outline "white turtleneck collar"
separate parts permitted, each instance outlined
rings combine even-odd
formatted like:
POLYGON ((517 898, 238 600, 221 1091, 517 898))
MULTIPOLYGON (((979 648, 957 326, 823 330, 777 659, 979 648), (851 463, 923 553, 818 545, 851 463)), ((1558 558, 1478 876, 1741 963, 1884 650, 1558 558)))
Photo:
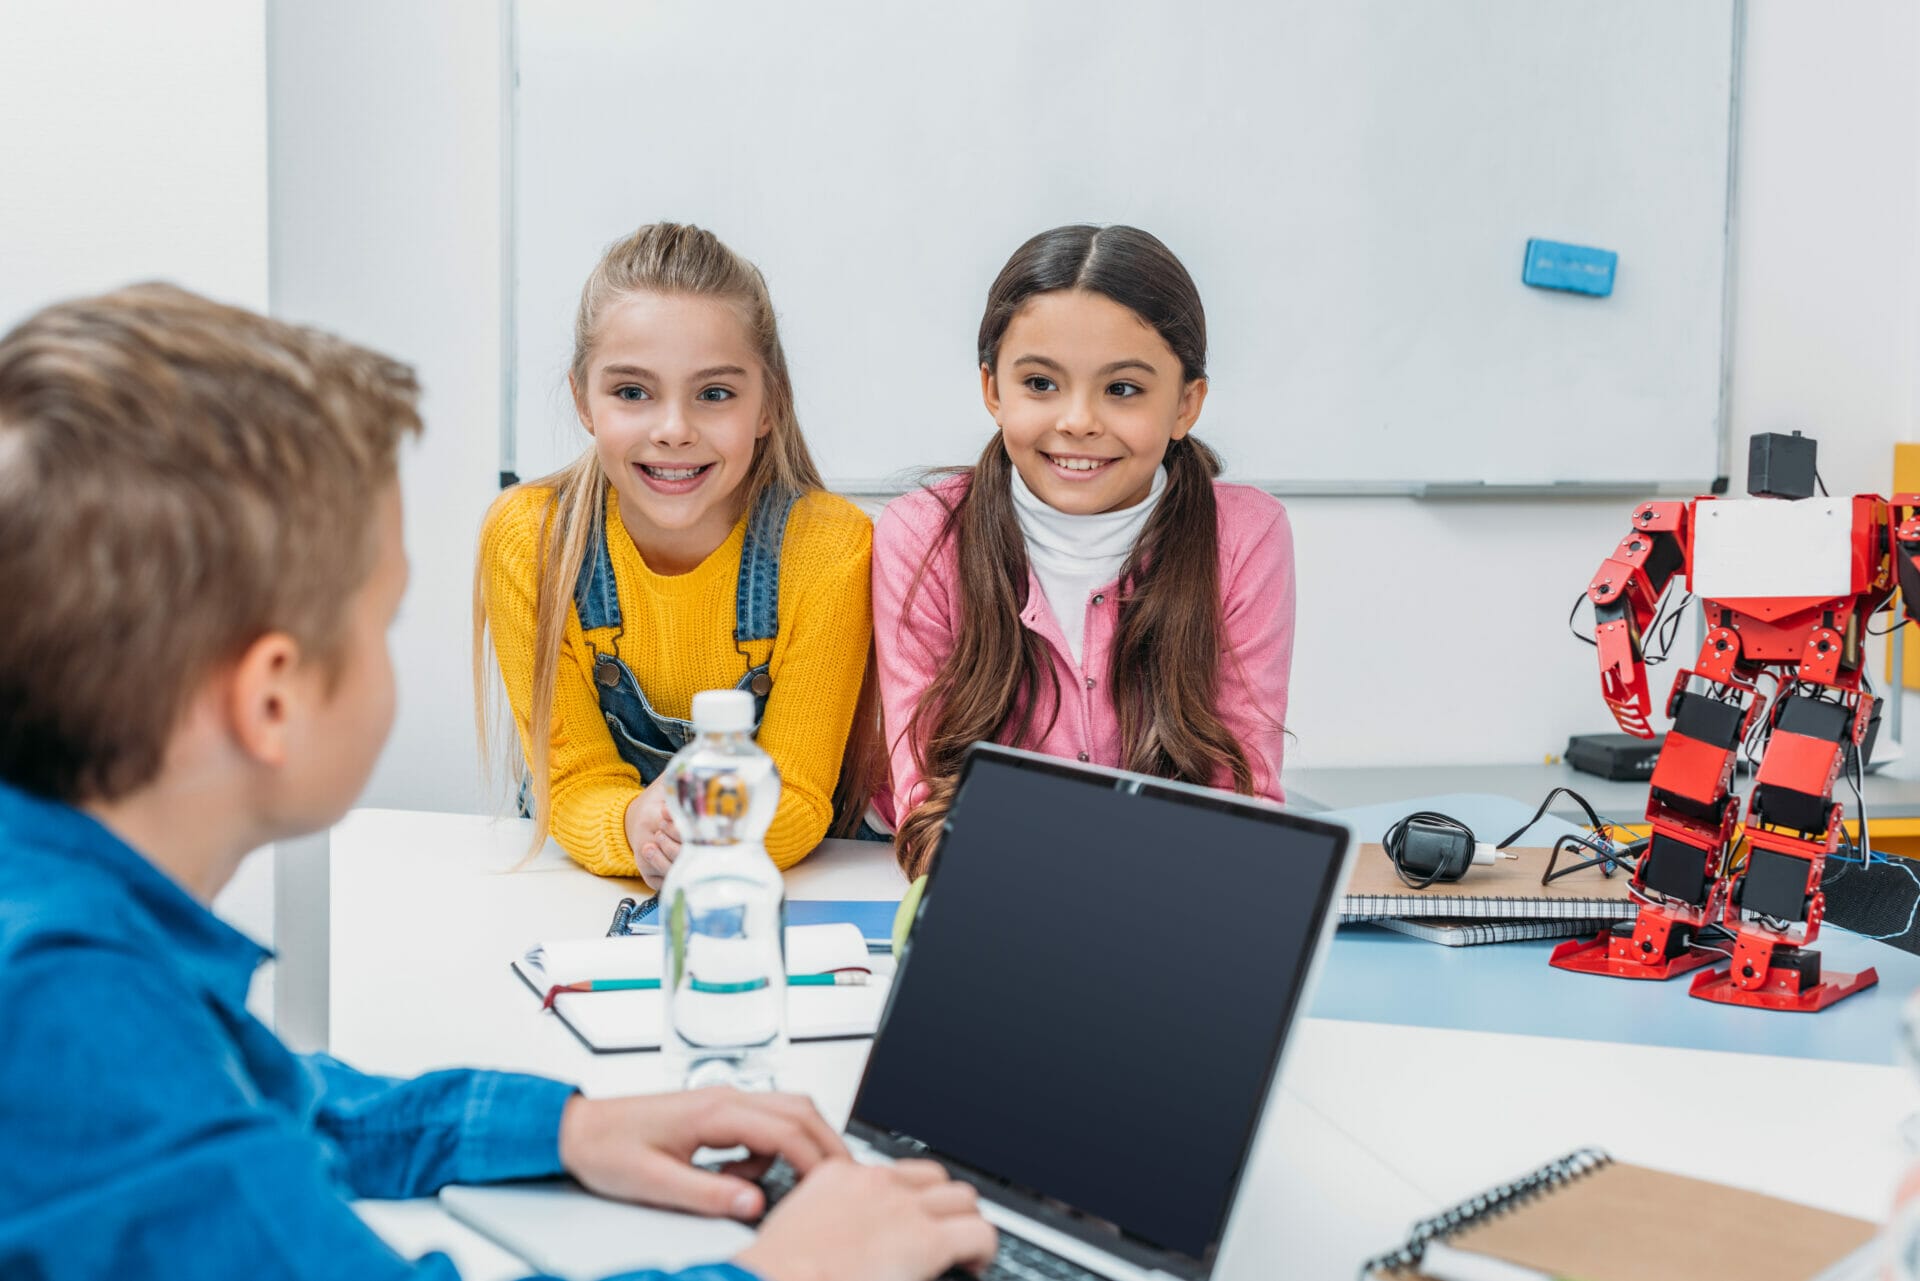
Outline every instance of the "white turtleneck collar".
POLYGON ((1029 489, 1017 467, 1011 469, 1011 489, 1014 508, 1031 563, 1077 666, 1082 658, 1089 595, 1097 588, 1114 582, 1166 488, 1167 474, 1164 466, 1156 469, 1148 495, 1134 506, 1110 512, 1087 515, 1068 514, 1051 507, 1029 489))

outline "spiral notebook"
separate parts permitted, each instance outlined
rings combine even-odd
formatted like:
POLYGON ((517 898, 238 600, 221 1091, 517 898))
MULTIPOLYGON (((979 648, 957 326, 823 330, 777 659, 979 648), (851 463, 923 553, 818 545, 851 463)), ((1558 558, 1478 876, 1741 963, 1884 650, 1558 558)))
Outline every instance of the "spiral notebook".
POLYGON ((1475 921, 1452 918, 1434 918, 1416 919, 1384 918, 1371 923, 1381 927, 1427 941, 1454 947, 1592 935, 1596 928, 1595 922, 1583 920, 1497 920, 1475 921))
POLYGON ((1792 1202, 1612 1160, 1598 1149, 1582 1149, 1415 1225, 1405 1244, 1362 1265, 1363 1275, 1393 1281, 1458 1281, 1578 1278, 1582 1281, 1698 1281, 1711 1277, 1736 1277, 1744 1281, 1844 1281, 1874 1275, 1874 1224, 1792 1202))
POLYGON ((1630 919, 1637 910, 1628 890, 1628 874, 1621 871, 1609 878, 1595 867, 1540 884, 1552 851, 1540 847, 1509 850, 1519 858, 1473 867, 1462 880, 1414 890, 1401 881, 1382 845, 1370 844, 1359 848, 1341 911, 1342 922, 1403 918, 1441 917, 1445 918, 1610 921, 1630 919))

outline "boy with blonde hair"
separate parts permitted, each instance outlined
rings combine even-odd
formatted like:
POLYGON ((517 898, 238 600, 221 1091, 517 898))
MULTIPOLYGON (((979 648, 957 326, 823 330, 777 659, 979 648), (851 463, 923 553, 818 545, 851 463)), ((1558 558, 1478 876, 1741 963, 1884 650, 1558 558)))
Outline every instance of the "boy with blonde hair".
POLYGON ((0 1275, 42 1278, 193 1276, 402 1278, 452 1276, 444 1256, 403 1261, 355 1216, 349 1198, 426 1196, 442 1185, 569 1173, 602 1194, 752 1220, 765 1206, 753 1182, 689 1164, 696 1148, 738 1146, 791 1161, 806 1177, 737 1260, 679 1274, 728 1281, 910 1281, 990 1258, 994 1240, 968 1189, 927 1163, 860 1168, 807 1100, 727 1091, 589 1101, 559 1082, 505 1073, 447 1070, 409 1081, 366 1076, 324 1056, 296 1057, 244 1009, 250 977, 265 953, 207 910, 249 849, 334 822, 360 791, 391 723, 395 689, 385 636, 406 585, 396 450, 419 427, 412 371, 363 348, 159 285, 49 307, 0 340, 0 902, 0 1275))

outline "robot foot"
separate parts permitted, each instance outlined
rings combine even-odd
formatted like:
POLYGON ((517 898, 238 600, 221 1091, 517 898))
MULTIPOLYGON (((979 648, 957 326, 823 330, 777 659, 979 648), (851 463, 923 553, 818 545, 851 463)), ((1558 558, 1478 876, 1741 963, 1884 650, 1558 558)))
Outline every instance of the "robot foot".
POLYGON ((1856 992, 1876 985, 1878 972, 1871 967, 1856 973, 1821 973, 1818 954, 1803 949, 1780 948, 1760 985, 1750 986, 1736 977, 1731 966, 1694 977, 1690 995, 1719 1003, 1788 1012, 1818 1012, 1856 992))
POLYGON ((1665 981, 1725 958, 1723 952, 1691 947, 1691 931, 1676 924, 1663 945, 1656 945, 1644 930, 1636 933, 1632 922, 1622 922, 1593 938, 1569 940, 1555 948, 1549 961, 1553 967, 1580 973, 1638 980, 1665 981))

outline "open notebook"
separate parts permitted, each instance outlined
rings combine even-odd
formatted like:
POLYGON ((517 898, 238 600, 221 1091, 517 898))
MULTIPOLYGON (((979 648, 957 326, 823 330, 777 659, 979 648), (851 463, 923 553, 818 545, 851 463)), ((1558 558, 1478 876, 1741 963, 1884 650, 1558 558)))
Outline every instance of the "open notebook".
MULTIPOLYGON (((803 1040, 872 1036, 888 993, 892 958, 872 955, 859 927, 849 923, 788 927, 785 935, 789 974, 823 973, 845 967, 876 970, 867 986, 788 988, 789 1038, 803 1040)), ((662 939, 657 935, 557 941, 541 944, 512 965, 539 1003, 553 986, 589 980, 659 978, 663 963, 662 939)), ((664 998, 659 990, 561 993, 554 998, 553 1012, 595 1053, 659 1049, 663 1036, 664 998)))
POLYGON ((1341 908, 1342 922, 1398 918, 1441 917, 1453 918, 1612 921, 1634 917, 1637 908, 1628 891, 1628 873, 1622 870, 1607 878, 1598 868, 1584 869, 1543 886, 1541 880, 1552 851, 1541 848, 1510 849, 1518 858, 1472 868, 1462 880, 1414 890, 1401 881, 1382 845, 1368 844, 1359 848, 1341 908))
POLYGON ((1416 1225, 1405 1245, 1366 1264, 1367 1275, 1394 1281, 1476 1281, 1484 1277, 1506 1281, 1696 1281, 1723 1277, 1751 1281, 1846 1281, 1873 1276, 1874 1224, 1792 1202, 1612 1160, 1604 1152, 1585 1148, 1416 1225))

